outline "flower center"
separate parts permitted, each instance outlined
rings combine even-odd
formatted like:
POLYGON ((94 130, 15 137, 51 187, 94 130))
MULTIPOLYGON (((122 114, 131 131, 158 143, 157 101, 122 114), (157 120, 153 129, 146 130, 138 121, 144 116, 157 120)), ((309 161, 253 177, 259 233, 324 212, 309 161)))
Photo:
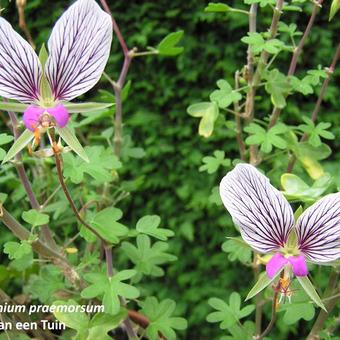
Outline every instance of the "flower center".
POLYGON ((53 107, 46 107, 31 105, 25 110, 23 117, 23 121, 27 129, 33 132, 37 129, 45 129, 57 126, 61 128, 65 127, 69 120, 69 116, 68 112, 62 104, 58 104, 53 107))

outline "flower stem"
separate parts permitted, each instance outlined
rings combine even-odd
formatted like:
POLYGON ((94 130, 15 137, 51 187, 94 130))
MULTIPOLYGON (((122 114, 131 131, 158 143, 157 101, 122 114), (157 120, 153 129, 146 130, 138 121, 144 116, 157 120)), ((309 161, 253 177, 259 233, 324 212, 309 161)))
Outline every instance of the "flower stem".
POLYGON ((275 323, 276 319, 277 305, 277 301, 278 295, 280 291, 281 285, 281 281, 280 279, 284 277, 284 271, 283 269, 280 275, 280 278, 277 284, 274 289, 274 294, 272 304, 272 310, 271 319, 267 327, 262 334, 257 337, 256 338, 256 339, 261 340, 267 335, 269 334, 273 327, 275 323))
POLYGON ((90 225, 81 217, 76 207, 69 191, 65 183, 62 172, 62 163, 60 153, 57 149, 57 147, 54 140, 54 136, 52 136, 52 139, 54 143, 53 147, 58 178, 63 191, 77 220, 94 234, 99 239, 105 244, 106 244, 106 240, 102 238, 102 236, 90 225))
POLYGON ((122 113, 123 115, 122 107, 122 103, 121 92, 125 83, 127 73, 132 59, 134 54, 134 50, 130 51, 129 50, 115 19, 111 12, 106 0, 100 0, 101 4, 106 12, 110 15, 111 19, 112 19, 113 29, 121 46, 124 56, 124 60, 122 68, 117 82, 113 83, 112 84, 115 96, 115 100, 116 108, 115 106, 114 129, 114 141, 113 139, 114 147, 114 152, 117 157, 121 157, 121 151, 123 139, 123 132, 122 113))
MULTIPOLYGON (((20 180, 25 190, 29 200, 31 207, 39 211, 41 207, 33 191, 31 184, 29 180, 24 166, 22 160, 21 153, 18 153, 15 158, 16 160, 15 166, 20 180)), ((41 232, 44 239, 51 248, 57 250, 58 248, 52 235, 51 231, 47 225, 41 225, 41 232)), ((9 111, 8 113, 9 115, 13 134, 16 141, 20 135, 18 129, 18 121, 16 116, 14 112, 9 111)))

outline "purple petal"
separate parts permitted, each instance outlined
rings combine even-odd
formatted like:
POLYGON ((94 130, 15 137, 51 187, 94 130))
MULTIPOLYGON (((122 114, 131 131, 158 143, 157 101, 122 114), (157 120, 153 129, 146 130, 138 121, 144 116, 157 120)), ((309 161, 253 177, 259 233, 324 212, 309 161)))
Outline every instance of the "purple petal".
POLYGON ((340 255, 340 193, 334 193, 326 196, 310 207, 299 217, 296 226, 296 231, 298 238, 299 250, 312 261, 317 263, 330 262, 339 259, 340 255))
POLYGON ((53 116, 58 126, 62 128, 66 126, 69 120, 69 115, 67 109, 61 104, 58 105, 52 108, 49 108, 46 110, 49 114, 53 116))
POLYGON ((62 15, 55 25, 48 43, 49 55, 46 66, 46 74, 52 89, 55 98, 59 100, 70 100, 86 92, 94 86, 99 80, 103 72, 109 56, 112 39, 112 21, 109 15, 100 9, 99 5, 93 0, 78 0, 62 15))
POLYGON ((276 253, 269 261, 266 266, 266 271, 269 278, 272 279, 285 265, 289 262, 287 258, 285 258, 282 254, 278 253, 276 253))
POLYGON ((42 73, 41 65, 37 56, 33 49, 19 34, 15 32, 10 24, 4 19, 0 17, 0 96, 11 99, 14 99, 26 103, 31 103, 39 98, 39 86, 42 73))
POLYGON ((23 115, 23 121, 26 128, 33 132, 37 127, 39 124, 39 119, 41 115, 45 110, 41 108, 31 105, 25 110, 25 111, 23 115))
POLYGON ((231 215, 235 223, 240 227, 241 235, 246 242, 255 249, 264 253, 279 249, 287 241, 288 235, 294 224, 294 219, 292 210, 289 204, 281 193, 270 184, 269 179, 258 171, 255 167, 245 164, 239 164, 222 179, 220 186, 220 195, 225 206, 231 215))
POLYGON ((288 258, 288 260, 292 266, 293 272, 296 276, 304 276, 308 275, 308 269, 306 261, 303 255, 298 255, 300 256, 292 256, 288 258))

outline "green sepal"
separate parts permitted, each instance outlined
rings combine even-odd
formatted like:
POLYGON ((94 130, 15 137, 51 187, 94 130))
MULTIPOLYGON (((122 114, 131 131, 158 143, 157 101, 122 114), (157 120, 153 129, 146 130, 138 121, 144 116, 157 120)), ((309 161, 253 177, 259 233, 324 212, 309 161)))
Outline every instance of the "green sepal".
POLYGON ((88 112, 104 110, 105 109, 111 107, 115 105, 114 103, 103 103, 93 102, 77 103, 63 102, 63 106, 66 108, 69 113, 84 113, 88 112))
POLYGON ((2 164, 6 163, 12 159, 24 148, 32 141, 34 137, 34 133, 27 129, 26 129, 14 143, 7 153, 2 162, 2 164))
POLYGON ((0 102, 0 110, 9 111, 18 112, 22 113, 27 109, 28 105, 20 103, 12 102, 0 102))
POLYGON ((56 126, 55 129, 59 135, 68 146, 79 156, 86 162, 89 163, 89 159, 84 149, 75 135, 70 128, 66 126, 62 128, 56 126))
POLYGON ((45 44, 43 43, 39 52, 39 60, 41 64, 43 69, 44 69, 46 63, 48 58, 48 54, 45 44))
POLYGON ((298 276, 296 277, 299 282, 301 286, 308 295, 316 304, 318 306, 324 310, 326 313, 327 311, 327 310, 322 301, 320 297, 315 289, 313 285, 307 276, 302 276, 300 277, 298 276))
POLYGON ((277 278, 281 271, 278 271, 276 275, 271 279, 268 277, 266 272, 261 273, 258 280, 251 290, 249 292, 245 300, 246 301, 250 299, 266 288, 268 286, 277 278))

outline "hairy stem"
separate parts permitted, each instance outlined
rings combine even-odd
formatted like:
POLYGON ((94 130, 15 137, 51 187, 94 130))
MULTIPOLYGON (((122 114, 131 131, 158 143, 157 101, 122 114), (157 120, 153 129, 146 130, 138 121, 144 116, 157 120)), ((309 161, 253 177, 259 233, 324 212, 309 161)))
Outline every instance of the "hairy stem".
MULTIPOLYGON (((16 161, 15 166, 20 180, 25 190, 29 200, 30 204, 33 209, 40 210, 40 205, 33 191, 31 184, 29 180, 24 166, 22 160, 21 153, 16 154, 16 161)), ((50 247, 56 250, 58 249, 57 245, 55 242, 50 229, 49 229, 48 225, 42 225, 41 228, 42 237, 47 243, 50 247)), ((14 112, 8 112, 10 119, 12 130, 15 140, 20 136, 18 128, 18 123, 17 118, 14 112)))
MULTIPOLYGON (((256 334, 261 334, 262 328, 262 315, 263 307, 262 303, 263 293, 261 292, 256 295, 255 300, 256 307, 255 312, 255 326, 256 334)), ((258 253, 254 252, 253 259, 253 270, 255 282, 257 282, 258 278, 259 278, 260 270, 259 266, 257 262, 257 254, 258 253)))
MULTIPOLYGON (((253 119, 254 115, 255 93, 255 88, 253 79, 254 77, 254 54, 250 45, 249 44, 247 52, 247 60, 246 71, 248 80, 248 84, 249 88, 247 92, 245 107, 245 111, 244 113, 246 121, 249 124, 253 119)), ((252 4, 250 8, 249 15, 249 33, 256 33, 257 16, 258 4, 252 4)), ((256 164, 257 146, 251 144, 249 148, 250 156, 250 164, 256 164)), ((237 118, 240 120, 242 118, 237 118)))
MULTIPOLYGON (((237 144, 238 142, 240 156, 241 160, 245 161, 245 145, 242 134, 242 126, 240 114, 240 106, 238 101, 234 103, 235 118, 236 128, 236 138, 237 144)), ((238 70, 235 74, 235 90, 238 90, 239 86, 239 72, 238 70)))
MULTIPOLYGON (((320 0, 315 3, 308 23, 301 39, 298 45, 295 49, 293 53, 290 65, 288 72, 288 76, 291 76, 295 74, 298 59, 301 54, 307 38, 309 36, 317 14, 323 1, 324 0, 320 0)), ((276 123, 282 111, 282 109, 277 107, 274 107, 270 120, 268 127, 270 128, 274 126, 276 123)))
MULTIPOLYGON (((336 65, 340 57, 340 42, 337 47, 330 66, 327 70, 327 77, 324 79, 316 104, 312 113, 311 120, 314 122, 316 122, 321 106, 323 99, 328 87, 329 83, 334 72, 336 67, 336 65)), ((293 156, 290 160, 287 169, 287 173, 291 173, 294 167, 296 160, 297 159, 293 156)), ((308 136, 305 132, 301 138, 300 137, 300 142, 304 142, 306 140, 308 136)))
MULTIPOLYGON (((339 300, 338 297, 334 297, 331 299, 329 299, 325 306, 328 312, 327 314, 324 310, 321 310, 312 328, 312 329, 307 338, 309 340, 314 340, 319 339, 318 334, 323 328, 325 322, 329 316, 330 313, 335 306, 337 301, 339 300)), ((339 273, 334 269, 331 273, 327 287, 324 294, 324 297, 328 297, 331 296, 335 288, 336 288, 339 275, 339 273)))
MULTIPOLYGON (((272 20, 269 32, 270 36, 269 40, 270 39, 273 39, 277 35, 278 25, 281 15, 284 1, 282 0, 277 0, 276 5, 274 9, 272 20)), ((261 80, 263 72, 267 64, 269 56, 269 54, 267 51, 263 51, 260 56, 260 58, 253 80, 253 87, 257 87, 261 80)))
POLYGON ((262 334, 257 337, 256 338, 256 339, 261 340, 267 335, 269 334, 272 329, 274 325, 276 320, 277 308, 277 303, 278 295, 280 291, 281 285, 281 281, 280 279, 284 277, 284 271, 283 269, 280 275, 280 278, 277 284, 274 289, 274 294, 272 304, 272 310, 271 319, 267 327, 262 334))
POLYGON ((129 51, 129 50, 115 19, 111 12, 106 0, 100 0, 101 3, 104 9, 111 17, 114 31, 121 46, 124 56, 124 60, 122 68, 117 82, 112 84, 115 96, 115 100, 116 106, 115 105, 114 128, 114 137, 113 141, 114 147, 114 152, 117 157, 121 157, 121 151, 123 139, 123 128, 122 115, 123 115, 121 94, 126 78, 133 55, 133 51, 129 51))
POLYGON ((71 195, 65 183, 62 172, 62 163, 60 154, 56 149, 56 145, 54 145, 54 151, 55 160, 57 171, 58 178, 63 191, 77 220, 94 234, 99 239, 106 243, 106 242, 96 230, 83 219, 80 215, 76 206, 75 205, 71 195))

